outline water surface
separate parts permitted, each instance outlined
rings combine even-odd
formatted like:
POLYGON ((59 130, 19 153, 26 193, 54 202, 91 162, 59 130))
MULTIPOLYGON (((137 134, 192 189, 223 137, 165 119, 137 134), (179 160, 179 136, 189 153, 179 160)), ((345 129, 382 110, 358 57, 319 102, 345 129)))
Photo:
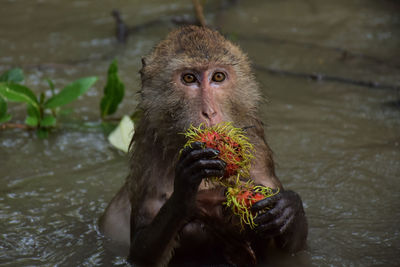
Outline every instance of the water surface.
MULTIPOLYGON (((399 109, 400 65, 400 4, 396 1, 315 1, 253 1, 239 1, 229 8, 223 8, 228 1, 208 1, 205 8, 207 19, 220 28, 223 33, 241 45, 255 64, 256 74, 266 100, 260 108, 266 127, 268 140, 274 151, 278 175, 286 187, 299 192, 303 199, 309 222, 308 250, 293 256, 279 254, 271 255, 270 266, 400 266, 400 181, 400 113, 399 109), (316 73, 358 81, 369 81, 390 86, 385 88, 372 88, 341 82, 316 81, 302 77, 295 73, 316 73), (270 70, 286 71, 284 76, 270 70)), ((3 1, 0 15, 0 72, 17 65, 26 72, 25 84, 40 90, 48 90, 44 78, 52 78, 58 88, 79 77, 97 75, 101 79, 85 96, 70 106, 76 110, 47 140, 39 140, 34 133, 17 130, 0 131, 0 266, 98 266, 125 265, 124 259, 105 249, 102 238, 97 232, 97 219, 123 182, 128 170, 127 157, 110 147, 99 125, 98 107, 108 65, 114 57, 119 60, 121 78, 126 83, 127 91, 118 116, 131 113, 137 102, 136 93, 139 87, 140 58, 174 26, 170 21, 171 16, 181 16, 193 12, 189 1, 95 1, 34 1, 3 1), (125 46, 117 43, 114 37, 114 24, 110 13, 113 8, 120 9, 128 25, 137 25, 157 19, 164 21, 133 34, 125 46)), ((10 111, 17 120, 24 120, 25 108, 22 104, 10 104, 10 111)))

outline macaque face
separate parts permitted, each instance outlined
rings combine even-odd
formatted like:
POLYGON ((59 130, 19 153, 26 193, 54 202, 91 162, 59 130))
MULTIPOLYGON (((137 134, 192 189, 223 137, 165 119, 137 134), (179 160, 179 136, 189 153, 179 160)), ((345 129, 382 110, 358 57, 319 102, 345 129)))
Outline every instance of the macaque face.
POLYGON ((212 126, 221 122, 228 121, 233 122, 236 127, 244 127, 249 125, 249 118, 255 115, 260 97, 258 87, 250 68, 250 64, 245 54, 237 47, 212 30, 192 27, 188 27, 178 31, 172 32, 165 40, 155 47, 154 51, 142 60, 143 67, 140 71, 142 83, 141 95, 142 99, 140 107, 144 112, 148 121, 152 122, 159 136, 173 135, 184 132, 188 127, 203 124, 207 126, 212 126))
POLYGON ((225 110, 229 94, 231 94, 235 79, 235 75, 233 69, 228 66, 215 66, 211 65, 204 68, 199 67, 191 68, 185 68, 177 70, 173 76, 173 80, 176 90, 181 91, 181 95, 185 97, 190 104, 189 108, 191 109, 192 123, 197 124, 203 123, 207 126, 211 126, 230 119, 228 114, 225 110))

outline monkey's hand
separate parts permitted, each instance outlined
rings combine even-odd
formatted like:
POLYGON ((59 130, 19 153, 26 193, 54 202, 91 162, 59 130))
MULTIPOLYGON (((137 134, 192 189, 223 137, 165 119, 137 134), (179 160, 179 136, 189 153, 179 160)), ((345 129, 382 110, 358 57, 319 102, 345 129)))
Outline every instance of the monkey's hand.
POLYGON ((287 190, 289 191, 282 191, 275 195, 269 198, 266 198, 255 203, 251 208, 252 212, 258 213, 258 214, 254 221, 258 225, 255 227, 255 231, 260 237, 267 238, 274 238, 277 246, 289 252, 297 252, 305 247, 308 230, 307 222, 303 207, 302 201, 299 195, 293 191, 287 190))
POLYGON ((199 142, 195 142, 190 147, 186 147, 182 152, 179 160, 176 166, 174 185, 174 194, 176 198, 178 198, 186 210, 193 208, 195 204, 197 191, 203 178, 222 177, 225 171, 226 163, 223 161, 217 158, 219 151, 211 148, 204 148, 203 144, 199 142))

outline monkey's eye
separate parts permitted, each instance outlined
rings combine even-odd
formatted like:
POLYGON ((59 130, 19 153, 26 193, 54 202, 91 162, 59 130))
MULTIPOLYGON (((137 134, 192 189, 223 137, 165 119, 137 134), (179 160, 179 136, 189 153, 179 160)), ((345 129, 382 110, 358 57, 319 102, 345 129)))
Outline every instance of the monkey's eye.
POLYGON ((193 74, 189 73, 187 73, 182 76, 182 80, 186 83, 192 83, 196 82, 196 78, 193 74))
POLYGON ((217 72, 213 74, 212 79, 215 82, 220 82, 224 81, 226 77, 224 73, 222 72, 217 72))

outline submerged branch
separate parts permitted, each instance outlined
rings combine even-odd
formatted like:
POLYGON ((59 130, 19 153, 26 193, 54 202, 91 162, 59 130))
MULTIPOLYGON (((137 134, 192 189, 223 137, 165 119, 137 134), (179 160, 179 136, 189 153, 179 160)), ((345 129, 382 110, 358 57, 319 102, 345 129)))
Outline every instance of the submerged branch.
POLYGON ((124 22, 120 13, 117 9, 113 9, 111 14, 112 14, 116 23, 116 37, 119 43, 125 43, 127 39, 128 35, 128 28, 125 22, 124 22))
POLYGON ((24 124, 14 123, 2 123, 4 124, 0 124, 0 130, 15 129, 32 130, 36 129, 34 128, 24 124))
POLYGON ((337 76, 330 75, 322 73, 310 73, 282 70, 266 67, 259 65, 254 65, 254 68, 257 70, 270 73, 270 74, 274 74, 286 76, 290 76, 300 78, 310 79, 315 81, 334 82, 366 87, 370 88, 381 89, 400 90, 400 86, 389 84, 385 84, 373 81, 369 81, 359 80, 348 78, 337 76))
POLYGON ((340 47, 327 46, 314 43, 294 40, 284 39, 263 35, 253 36, 244 35, 240 34, 234 34, 239 40, 248 41, 260 42, 265 43, 270 43, 285 44, 312 49, 326 50, 335 52, 339 53, 340 59, 344 61, 349 60, 347 59, 357 58, 370 61, 370 62, 375 64, 384 65, 391 68, 400 69, 400 63, 390 61, 387 59, 383 59, 372 56, 366 54, 349 51, 350 50, 340 47))

